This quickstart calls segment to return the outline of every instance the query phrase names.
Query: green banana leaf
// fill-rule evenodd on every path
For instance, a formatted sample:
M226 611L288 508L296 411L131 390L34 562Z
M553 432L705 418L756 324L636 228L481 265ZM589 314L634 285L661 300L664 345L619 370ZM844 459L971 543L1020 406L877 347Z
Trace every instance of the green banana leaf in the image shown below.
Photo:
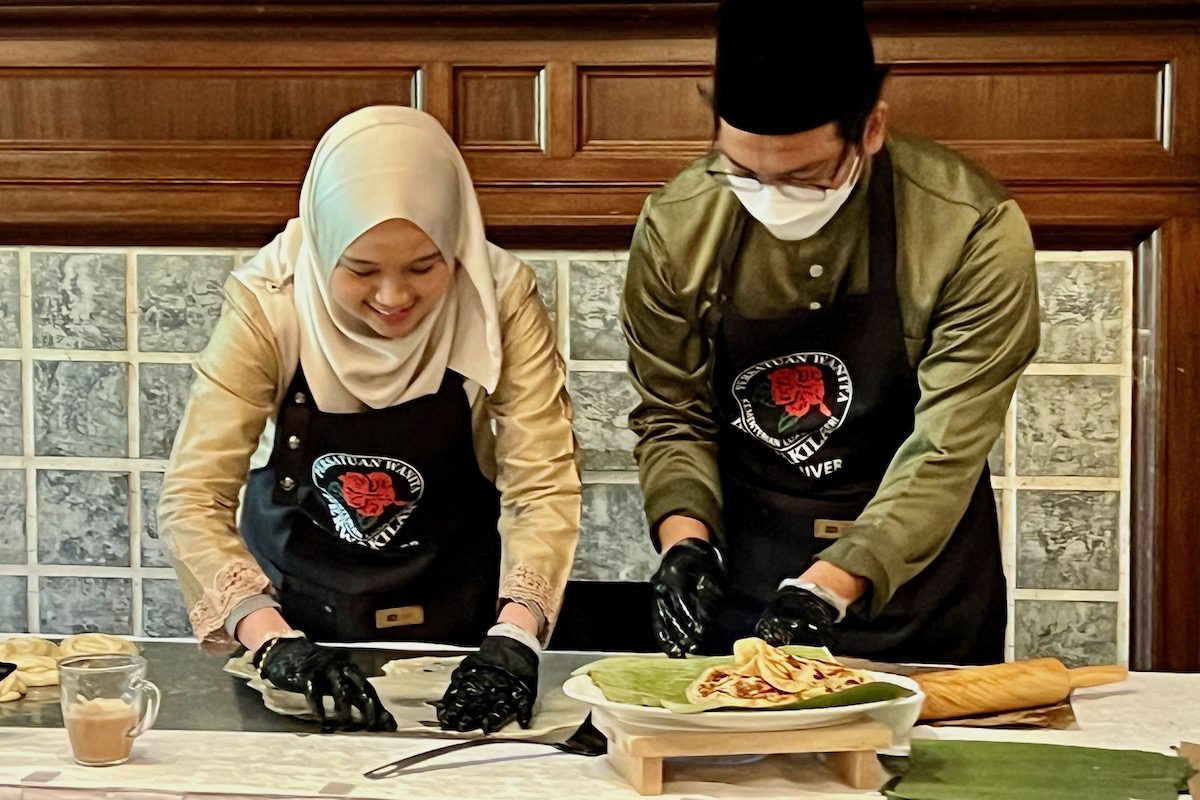
M662 707L677 713L695 713L715 709L712 704L693 704L687 701L686 688L707 669L733 663L733 656L703 657L672 659L660 656L622 656L602 659L579 668L574 674L588 674L608 701L650 707ZM785 710L852 705L911 696L913 692L897 685L879 682L858 686L836 693L762 710ZM798 657L834 661L833 657L826 648L787 646L783 650Z

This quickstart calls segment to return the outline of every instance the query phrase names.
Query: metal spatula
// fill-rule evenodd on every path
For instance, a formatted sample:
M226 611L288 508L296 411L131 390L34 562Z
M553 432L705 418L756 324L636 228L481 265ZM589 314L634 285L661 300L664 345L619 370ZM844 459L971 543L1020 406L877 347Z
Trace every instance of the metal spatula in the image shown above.
M607 739L593 724L590 713L577 730L564 742L552 742L535 739L487 737L462 741L407 757L381 766L364 773L364 777L376 780L397 777L413 766L448 753L489 744L533 744L549 746L561 752L591 757L605 754L607 750Z

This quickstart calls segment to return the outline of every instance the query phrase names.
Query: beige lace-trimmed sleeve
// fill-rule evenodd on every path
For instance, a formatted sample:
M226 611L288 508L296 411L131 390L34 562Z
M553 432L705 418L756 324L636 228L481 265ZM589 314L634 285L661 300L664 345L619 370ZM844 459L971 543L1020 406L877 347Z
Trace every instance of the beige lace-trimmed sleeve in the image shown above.
M282 391L279 353L265 318L253 294L232 277L225 285L226 302L209 344L194 363L195 378L165 478L159 509L159 530L170 551L194 632L204 649L221 651L233 649L237 644L224 629L226 617L241 600L268 591L269 581L248 550L237 528L238 499L248 476L251 457L268 420L275 414Z
M501 299L503 369L497 389L487 400L489 416L495 427L495 481L501 495L500 529L503 553L500 598L523 603L546 620L539 638L547 642L556 620L579 537L581 509L581 480L577 460L577 445L571 428L572 406L566 390L566 366L556 347L553 327L539 297L533 270L524 264Z

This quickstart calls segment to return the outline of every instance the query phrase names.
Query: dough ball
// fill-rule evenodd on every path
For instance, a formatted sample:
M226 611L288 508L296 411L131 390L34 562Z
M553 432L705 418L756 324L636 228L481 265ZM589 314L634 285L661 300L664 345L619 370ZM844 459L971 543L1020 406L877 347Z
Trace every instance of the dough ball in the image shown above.
M68 637L61 642L59 649L61 658L83 655L93 655L124 654L135 655L139 652L137 646L131 641L114 635L99 633L84 633Z
M26 654L8 656L4 659L17 665L17 671L13 674L19 676L19 680L26 687L38 687L58 685L57 661L54 657Z
M12 660L7 656L28 655L46 656L54 658L59 657L59 647L54 642L38 637L17 637L0 642L0 660Z

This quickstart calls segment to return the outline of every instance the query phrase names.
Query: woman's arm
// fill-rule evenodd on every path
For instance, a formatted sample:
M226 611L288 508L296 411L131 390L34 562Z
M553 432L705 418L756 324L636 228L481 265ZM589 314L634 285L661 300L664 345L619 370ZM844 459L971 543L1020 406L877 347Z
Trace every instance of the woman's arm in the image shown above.
M206 649L230 649L236 644L225 624L237 605L267 592L268 579L249 552L237 528L236 516L241 492L248 476L250 461L267 422L277 407L280 360L274 338L253 294L232 277L226 282L226 303L207 348L196 358L194 381L184 416L177 434L159 505L159 525L162 537L168 544L195 635ZM267 616L265 608L252 613L261 623Z
M553 327L537 293L533 271L523 264L501 300L503 367L497 390L488 398L489 413L496 429L497 486L501 494L500 530L503 552L500 597L510 602L501 609L500 621L516 623L538 636L543 643L549 638L573 562L580 529L581 503L581 478L576 460L577 446L571 427L572 407L566 388L566 367L556 347Z

